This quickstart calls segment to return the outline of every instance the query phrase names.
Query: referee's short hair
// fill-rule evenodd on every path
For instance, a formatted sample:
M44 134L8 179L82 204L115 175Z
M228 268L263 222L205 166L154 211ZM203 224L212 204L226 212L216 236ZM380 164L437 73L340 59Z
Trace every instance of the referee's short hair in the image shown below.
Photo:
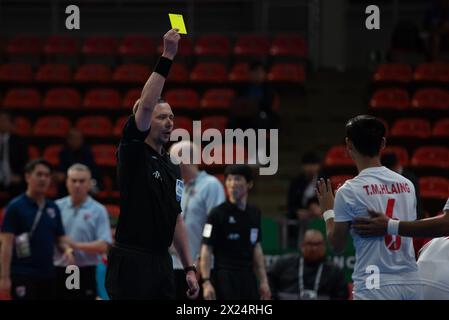
M244 177L248 184L249 183L253 181L253 173L252 168L247 165L241 164L237 164L235 165L228 165L225 169L224 173L225 179L226 179L228 175L240 175Z
M38 165L42 165L46 167L50 170L50 172L52 171L52 167L50 163L44 159L42 158L38 158L30 161L25 165L24 172L27 174L33 172Z
M83 164L79 163L75 163L68 168L67 173L67 175L70 171L87 172L91 177L92 173L89 167Z
M356 150L361 154L365 156L372 157L379 155L383 138L385 137L386 129L382 121L375 117L367 115L359 115L349 120L346 125L346 137L351 140Z

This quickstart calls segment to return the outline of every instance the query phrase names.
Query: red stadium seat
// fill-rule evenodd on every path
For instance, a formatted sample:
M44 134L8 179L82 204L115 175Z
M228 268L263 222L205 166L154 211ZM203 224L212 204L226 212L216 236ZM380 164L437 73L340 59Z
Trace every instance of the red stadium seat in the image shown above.
M72 74L69 66L65 64L47 64L40 66L34 78L38 82L42 82L67 83L72 81Z
M110 216L115 218L119 217L120 213L120 207L118 205L110 204L105 204L106 209L108 213Z
M41 105L41 97L39 92L35 89L25 88L19 89L12 89L8 90L4 99L3 103L3 107L8 108L39 108Z
M21 136L30 136L32 132L32 126L30 121L27 117L19 116L14 118L14 133Z
M449 108L449 92L445 90L437 88L427 88L425 89L421 89L416 92L413 97L412 102L412 108L438 109L443 110Z
M53 145L47 146L44 150L43 154L43 158L48 161L51 165L55 166L59 165L60 161L59 155L63 147L63 145L59 144L55 145Z
M115 167L116 165L116 146L107 144L100 144L96 145L92 145L92 151L94 155L94 159L96 164L100 166Z
M167 81L172 82L188 82L189 80L189 73L185 65L181 63L173 63L171 67L170 72L168 76Z
M219 130L221 134L224 134L226 128L228 123L228 118L225 116L206 116L208 117L203 117L201 120L201 128L202 132L203 132L208 129L215 129Z
M270 50L270 55L275 56L287 56L298 57L302 58L306 56L306 45L305 41L301 36L297 35L277 35L273 40Z
M408 83L412 80L413 72L411 66L406 64L398 63L389 63L387 64L380 64L377 69L373 76L373 80L376 82L391 82Z
M40 151L36 146L32 145L28 145L28 156L29 160L32 160L40 157L41 155Z
M233 100L235 96L235 90L231 89L210 89L205 92L201 100L200 106L203 108L223 109L227 109L230 107Z
M236 63L232 68L229 75L229 80L233 82L249 82L250 80L250 70L249 63L243 62L239 62L241 63Z
M415 118L403 118L396 121L392 127L390 134L393 137L398 137L419 138L428 138L431 134L431 126L429 121L425 119Z
M116 137L120 137L122 135L122 131L125 125L128 120L129 116L121 116L123 117L118 118L112 130L112 135Z
M136 101L140 98L142 89L132 89L128 90L123 99L122 105L126 108L128 109L132 109Z
M344 184L345 181L353 178L353 176L351 175L336 175L330 177L332 188L334 191L338 190L339 187Z
M415 151L412 157L411 164L415 167L430 167L449 168L449 149L444 147L428 146L424 146L426 147L421 147L416 150Z
M397 109L402 110L408 108L410 104L409 96L406 90L398 88L387 88L381 89L376 91L370 101L370 107L378 109Z
M273 64L268 73L268 80L275 82L305 82L305 72L303 66L297 64L291 63L277 63Z
M121 55L126 56L146 56L148 57L156 53L156 49L155 44L152 38L142 35L129 35L124 37L120 45L118 50Z
M201 36L197 39L194 50L196 55L201 56L219 56L224 57L230 54L231 47L229 39L225 36L215 34L213 35L209 35Z
M33 80L33 73L31 65L20 63L9 63L7 64L0 65L0 82L15 82L28 83Z
M197 64L193 69L191 73L191 80L197 82L211 82L222 83L227 81L227 73L225 65L223 64L211 62L203 62Z
M80 50L80 45L78 39L74 37L61 35L55 35L53 36L49 36L46 40L43 51L47 55L55 55L68 56L77 55Z
M234 54L241 56L265 56L269 54L270 44L269 40L266 36L260 35L242 35L237 38L236 43L234 47Z
M414 80L417 81L441 82L449 82L449 64L445 63L437 62L431 63L423 63L417 66L415 70L414 76Z
M84 107L88 108L111 109L116 109L120 108L121 103L121 99L119 93L113 89L109 89L103 88L101 89L93 89L88 91L84 98L83 105Z
M346 147L344 146L332 146L328 151L325 157L325 158L324 162L325 166L353 166L354 164L353 160L352 160L347 152Z
M79 67L74 76L74 80L80 82L99 82L106 83L110 81L112 77L112 73L108 65L100 64L86 64Z
M151 73L149 67L145 65L135 64L123 64L116 69L113 75L113 80L118 82L137 83L141 83L143 87L143 85L147 80Z
M178 45L177 57L188 57L192 56L194 51L193 46L192 40L190 38L186 37L181 37L181 38ZM162 54L163 50L163 41L161 40L159 45L158 46L158 53Z
M115 38L104 36L89 36L85 41L83 45L82 50L83 54L88 55L115 55L117 48L117 42Z
M44 108L53 109L76 109L81 107L81 98L80 94L76 89L72 88L55 88L49 90L46 95L43 104Z
M449 193L449 180L441 177L423 177L419 179L420 193L421 198L433 198L440 199L444 201L448 199Z
M12 38L9 41L6 48L6 52L9 56L20 55L36 55L40 54L42 47L42 43L41 39L35 36L23 36L19 35Z
M174 108L179 108L196 109L200 106L200 101L198 93L192 89L172 89L166 91L165 96L165 100Z
M38 118L34 126L34 135L38 136L53 137L65 137L68 133L70 129L71 125L70 120L63 116L59 116L54 115L50 116L45 116Z
M105 116L84 116L79 118L76 124L76 128L82 132L86 137L109 137L112 132L112 124L110 120Z
M183 116L175 116L174 121L174 129L178 129L179 128L187 130L190 134L192 134L193 128L193 123L191 118Z
M397 158L402 166L408 166L409 160L409 156L407 151L405 148L397 146L388 146L382 150L382 154L392 153L396 154Z
M441 119L437 121L434 125L432 133L432 136L437 137L449 137L449 118L444 118L446 119Z

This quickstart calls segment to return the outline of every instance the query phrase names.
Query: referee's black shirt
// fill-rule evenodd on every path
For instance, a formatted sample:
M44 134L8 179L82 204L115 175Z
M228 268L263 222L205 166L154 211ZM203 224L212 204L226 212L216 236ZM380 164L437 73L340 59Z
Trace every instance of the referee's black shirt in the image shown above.
M239 209L237 206L228 201L212 209L208 217L208 219L203 231L203 243L212 246L214 257L214 268L252 270L253 266L254 248L257 243L261 241L261 211L256 207L248 204L244 210Z
M120 194L120 213L116 233L116 240L118 245L122 245L157 253L165 253L172 242L178 214L181 212L180 203L182 192L182 182L179 167L172 163L168 154L161 155L147 144L144 141L148 135L149 131L142 132L137 129L134 114L128 120L123 130L123 134L118 149L118 174Z

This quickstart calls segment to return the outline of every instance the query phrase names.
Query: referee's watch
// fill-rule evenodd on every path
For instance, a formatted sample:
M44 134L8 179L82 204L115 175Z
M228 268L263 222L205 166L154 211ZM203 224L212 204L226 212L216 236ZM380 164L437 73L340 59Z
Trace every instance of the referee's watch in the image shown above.
M184 268L184 272L187 274L189 271L193 271L195 274L197 271L196 267L194 264L190 266Z

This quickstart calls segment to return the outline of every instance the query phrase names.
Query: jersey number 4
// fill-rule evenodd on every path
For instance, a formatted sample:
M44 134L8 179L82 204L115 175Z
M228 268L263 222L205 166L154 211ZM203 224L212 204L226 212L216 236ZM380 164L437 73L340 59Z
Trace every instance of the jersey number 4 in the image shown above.
M385 244L388 250L392 251L396 251L400 249L401 243L401 237L397 235L385 235L384 240ZM386 213L387 216L392 219L396 220L398 220L393 218L393 208L395 203L395 199L388 199Z

